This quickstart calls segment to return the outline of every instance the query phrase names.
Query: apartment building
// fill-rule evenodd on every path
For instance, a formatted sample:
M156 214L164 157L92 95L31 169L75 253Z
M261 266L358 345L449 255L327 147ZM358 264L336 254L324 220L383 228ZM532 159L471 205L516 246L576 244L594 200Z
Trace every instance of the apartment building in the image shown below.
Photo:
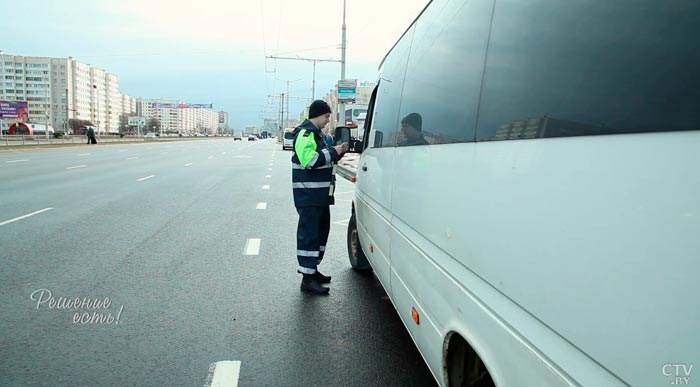
M220 118L223 114L226 127L228 124L228 113L215 111L209 108L185 103L178 100L134 98L120 92L118 76L70 57L64 58L37 57L8 55L0 50L0 100L28 102L29 122L40 124L49 124L57 130L68 130L70 119L88 120L94 123L102 134L119 134L119 121L120 115L134 112L141 116L158 119L161 123L161 130L167 133L200 134L215 134L220 124Z
M137 110L139 114L149 120L154 118L159 120L161 125L161 131L164 133L179 133L188 135L196 133L201 134L215 134L217 130L219 118L219 112L213 110L208 108L198 107L191 107L194 105L178 100L165 99L161 98L155 99L137 98ZM147 128L150 132L154 128Z

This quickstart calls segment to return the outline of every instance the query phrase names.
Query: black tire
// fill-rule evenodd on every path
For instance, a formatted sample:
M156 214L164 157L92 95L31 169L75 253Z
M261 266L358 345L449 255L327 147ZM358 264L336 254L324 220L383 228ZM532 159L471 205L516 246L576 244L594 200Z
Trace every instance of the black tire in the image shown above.
M355 271L369 273L373 270L360 244L355 215L355 213L353 212L348 225L347 242L349 259L351 266Z

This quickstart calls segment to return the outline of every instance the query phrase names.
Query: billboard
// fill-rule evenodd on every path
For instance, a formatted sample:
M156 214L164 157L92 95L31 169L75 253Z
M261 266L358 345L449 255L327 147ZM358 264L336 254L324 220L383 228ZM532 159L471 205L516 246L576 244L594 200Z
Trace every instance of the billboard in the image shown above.
M338 101L341 102L354 102L356 98L356 89L354 88L343 88L339 87L338 90Z
M357 81L352 79L347 79L345 80L338 80L337 86L338 102L344 103L347 102L354 102L356 98L356 93Z
M25 101L20 101L14 102L4 101L0 100L0 118L17 118L21 122L22 122L29 117L28 112L28 103Z

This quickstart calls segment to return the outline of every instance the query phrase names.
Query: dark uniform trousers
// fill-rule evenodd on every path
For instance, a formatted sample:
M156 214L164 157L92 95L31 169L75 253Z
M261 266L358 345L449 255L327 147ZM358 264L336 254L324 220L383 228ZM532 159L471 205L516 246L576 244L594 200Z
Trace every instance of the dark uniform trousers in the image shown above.
M299 215L299 221L297 231L297 256L301 272L308 271L306 274L313 274L323 258L330 229L330 206L320 206L297 207L297 211Z

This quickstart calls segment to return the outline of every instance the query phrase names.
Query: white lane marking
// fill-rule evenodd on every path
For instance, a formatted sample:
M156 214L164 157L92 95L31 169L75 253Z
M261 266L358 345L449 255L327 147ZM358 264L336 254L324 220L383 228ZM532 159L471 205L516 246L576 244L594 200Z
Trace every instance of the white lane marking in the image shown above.
M261 202L257 203L256 209L261 210L265 210L267 206L267 203L265 202Z
M271 175L266 175L265 178L271 178Z
M272 171L272 168L268 168L268 171Z
M232 156L232 158L252 158L251 156L247 156L243 155L244 156Z
M10 223L23 219L42 213L54 209L50 207L44 209L33 212L25 215L8 220L0 223L0 227Z
M166 152L161 152L160 155L165 155L168 153Z
M213 157L214 156L209 156L208 159L212 159Z
M81 154L78 154L78 156L88 156L92 154L89 153L85 153Z
M191 166L193 163L189 163L187 164L183 165L186 167L187 167Z
M210 375L212 375L211 383L207 387L237 387L239 378L241 362L239 361L220 361L210 365L209 369Z
M246 242L244 250L244 255L259 255L259 252L261 243L261 239L259 238L249 238Z
M85 167L88 165L78 165L76 166L68 167L66 168L67 170L79 168Z
M264 190L268 190L270 189L270 185L263 185L262 188Z
M344 220L333 222L333 224L337 224L343 226L347 226L349 224L349 220L351 219L346 219Z
M19 160L14 160L6 161L6 163L10 163L25 162L30 161L27 159L23 159Z
M267 165L269 166L273 166L273 164L271 163L269 164Z
M138 159L138 157L131 157L127 158L127 160L131 160Z
M140 181L138 182L142 181L155 177L155 175L151 175L146 177L144 177L136 180L138 181Z

